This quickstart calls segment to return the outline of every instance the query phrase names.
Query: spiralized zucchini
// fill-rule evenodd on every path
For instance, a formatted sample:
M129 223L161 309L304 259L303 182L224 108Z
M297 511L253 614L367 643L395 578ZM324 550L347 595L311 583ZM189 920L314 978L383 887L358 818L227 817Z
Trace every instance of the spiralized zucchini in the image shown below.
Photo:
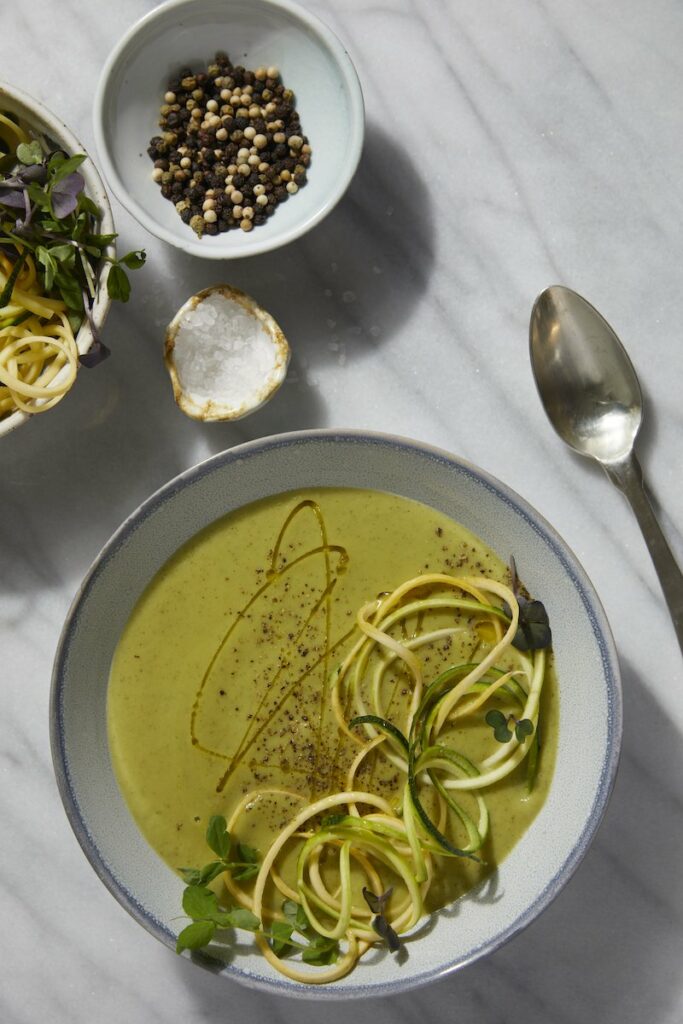
M237 883L227 872L223 878L232 898L263 922L255 940L269 964L290 979L307 984L327 984L347 974L366 951L381 941L376 917L361 888L386 901L384 933L387 925L397 936L411 932L425 914L426 897L446 858L477 859L491 828L485 791L529 757L529 779L537 769L539 701L546 671L546 651L522 651L513 646L521 609L512 588L487 577L455 577L435 572L410 579L389 594L362 607L357 616L358 638L331 680L331 703L340 732L352 738L358 749L348 771L345 789L302 807L280 831L264 855L253 888ZM276 908L278 899L291 900L303 909L311 927L318 935L340 941L340 956L332 965L314 968L277 954L269 937L272 924L286 919ZM490 700L515 710L506 720L525 725L502 744L491 734L491 752L476 763L456 748L457 731L476 711L481 719ZM420 649L463 633L481 636L481 659L450 666L435 679L427 680ZM399 796L391 800L358 780L370 756L383 758L400 775ZM227 828L240 833L245 813L257 810L259 802L284 791L259 788L245 795L234 809ZM401 691L387 681L388 670L400 669ZM294 791L287 796L305 803ZM435 616L437 625L424 627Z

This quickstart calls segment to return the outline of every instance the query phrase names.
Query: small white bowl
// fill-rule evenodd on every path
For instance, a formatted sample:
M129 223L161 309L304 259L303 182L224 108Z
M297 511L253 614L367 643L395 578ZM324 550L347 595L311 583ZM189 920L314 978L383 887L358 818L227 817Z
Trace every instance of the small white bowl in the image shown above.
M438 978L494 950L532 921L557 895L583 857L602 817L615 775L621 735L621 697L618 663L606 618L587 576L559 536L526 502L506 486L470 464L418 442L357 431L310 431L256 440L220 454L179 476L147 500L122 526L97 557L68 615L56 658L51 699L51 733L53 757L60 792L77 839L103 883L139 923L168 946L174 949L183 883L160 859L140 834L120 792L111 766L106 727L107 686L112 656L133 607L151 579L186 541L218 518L249 503L286 490L319 487L353 487L388 491L429 504L473 531L505 558L513 551L531 593L541 595L551 621L559 691L559 732L556 762L548 796L534 821L496 871L497 899L488 898L486 886L461 897L450 911L436 914L403 963L388 955L360 962L351 974L329 986L305 986L278 975L258 951L245 950L221 968L224 975L256 988L321 1000L394 994Z
M96 142L106 179L119 200L144 227L159 238L191 254L212 259L239 258L272 250L297 238L321 221L342 197L356 169L362 148L364 129L364 109L360 85L350 57L337 37L310 12L289 0L171 0L147 14L127 32L105 63L95 98L94 123ZM152 162L146 152L151 138L158 134L159 109L169 80L182 66L203 70L221 49L236 63L253 69L261 65L277 65L286 87L293 90L303 130L313 149L307 184L262 225L247 234L237 229L199 239L152 180Z
M0 110L16 115L27 128L45 136L68 155L87 152L80 142L60 119L41 103L22 91L0 80ZM103 182L92 160L89 156L79 169L85 181L85 192L96 204L101 212L100 231L104 234L113 233L115 229L110 205ZM111 304L105 284L110 264L104 264L98 273L96 297L90 314L98 332L103 325ZM0 419L0 437L36 417L22 412L16 412ZM87 318L75 338L80 355L88 352L93 342L93 334ZM112 244L106 251L112 257L115 253L115 248ZM58 382L67 371L65 367L54 380Z

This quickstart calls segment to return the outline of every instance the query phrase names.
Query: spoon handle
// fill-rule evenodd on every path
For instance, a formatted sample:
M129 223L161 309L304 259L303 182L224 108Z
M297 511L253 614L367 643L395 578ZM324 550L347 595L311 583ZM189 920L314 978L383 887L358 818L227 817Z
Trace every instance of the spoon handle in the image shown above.
M674 626L681 650L683 653L683 575L665 538L644 487L642 468L633 452L628 458L617 463L603 464L608 476L629 501L640 527L654 564Z

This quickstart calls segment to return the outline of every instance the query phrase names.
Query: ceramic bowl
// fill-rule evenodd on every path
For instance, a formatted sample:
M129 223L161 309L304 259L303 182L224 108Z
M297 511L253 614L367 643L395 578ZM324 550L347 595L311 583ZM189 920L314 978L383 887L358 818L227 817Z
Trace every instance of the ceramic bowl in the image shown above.
M172 0L150 12L128 31L105 63L95 100L94 117L97 146L106 178L117 198L145 228L161 239L191 254L212 259L239 258L275 249L305 233L327 215L343 195L355 171L361 152L364 130L363 99L356 72L342 44L326 26L304 8L287 0ZM307 184L262 225L247 233L238 229L201 239L181 220L172 203L162 197L159 186L151 179L152 163L146 152L151 138L158 134L159 109L170 78L182 67L205 68L218 50L225 50L234 62L253 69L261 65L277 65L286 86L294 91L302 127L314 150Z
M46 137L57 147L69 155L86 152L85 148L60 119L41 103L20 90L0 80L0 110L15 115L30 130ZM101 232L107 234L115 232L111 208L103 182L92 160L89 156L79 169L85 180L85 192L96 204L102 213ZM100 270L97 281L97 295L91 311L92 319L98 331L102 326L111 304L105 285L108 268L107 263ZM0 419L0 437L34 417L22 412L17 412ZM94 336L87 320L80 329L76 338L76 342L79 353L84 354L90 349ZM113 245L108 251L111 256L115 252Z
M222 968L225 975L257 988L320 999L389 994L426 983L491 952L532 921L560 891L587 850L605 808L615 774L621 733L621 701L617 658L604 612L582 568L559 536L522 498L481 470L446 453L412 441L361 432L310 431L257 440L218 455L179 476L147 500L121 527L96 559L68 615L56 659L51 700L51 732L55 770L67 814L85 854L108 889L139 923L169 947L174 947L183 884L142 838L125 804L113 773L107 742L106 711L108 676L114 648L134 605L153 576L188 539L221 516L248 503L284 490L336 486L384 490L422 501L465 525L505 558L513 551L531 593L542 594L552 625L560 692L559 737L556 765L548 797L527 832L499 867L495 901L475 890L457 902L457 913L439 913L403 963L388 955L358 965L350 975L328 987L306 986L291 982L271 969L258 953L244 953Z

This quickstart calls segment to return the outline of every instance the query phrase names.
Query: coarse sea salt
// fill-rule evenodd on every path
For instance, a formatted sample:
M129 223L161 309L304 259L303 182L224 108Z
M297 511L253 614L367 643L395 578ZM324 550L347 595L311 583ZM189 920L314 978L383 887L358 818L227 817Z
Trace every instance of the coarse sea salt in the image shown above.
M279 327L272 317L247 295L227 286L215 286L192 297L180 310L168 328L166 343L166 361L172 379L176 401L188 415L205 420L232 419L240 418L259 407L272 396L285 378L289 357L289 347Z

